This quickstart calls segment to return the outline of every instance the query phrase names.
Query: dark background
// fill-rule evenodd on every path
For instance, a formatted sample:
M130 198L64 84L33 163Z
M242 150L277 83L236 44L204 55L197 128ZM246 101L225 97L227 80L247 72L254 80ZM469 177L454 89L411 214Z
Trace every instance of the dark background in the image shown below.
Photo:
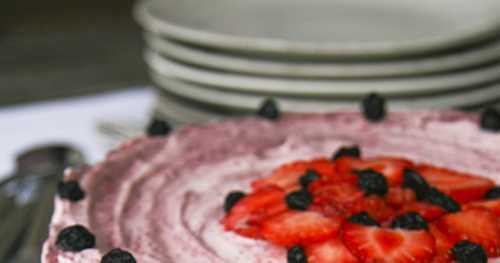
M84 1L50 0L39 1L27 0L4 0L0 7L0 106L57 98L89 94L150 83L141 57L143 44L141 32L131 15L134 0L88 0Z

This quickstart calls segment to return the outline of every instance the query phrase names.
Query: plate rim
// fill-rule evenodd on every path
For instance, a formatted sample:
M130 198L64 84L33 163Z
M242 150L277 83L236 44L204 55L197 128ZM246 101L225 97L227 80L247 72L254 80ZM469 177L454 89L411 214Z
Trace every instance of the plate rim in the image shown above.
M155 0L139 0L134 7L133 15L138 23L149 31L153 32L160 35L168 36L178 40L214 48L242 51L246 51L285 55L286 54L292 54L314 56L357 57L402 56L400 55L420 54L439 51L461 46L469 45L483 41L489 38L500 29L500 15L495 23L490 23L479 30L477 25L474 29L468 29L466 33L462 33L450 34L445 37L440 37L436 36L427 38L425 41L415 41L399 42L399 44L391 43L370 44L370 46L360 45L362 44L336 45L330 42L326 44L319 44L294 42L276 39L243 37L194 29L189 27L175 24L156 17L148 12L148 6L152 4Z
M321 63L310 62L290 63L261 58L251 58L220 52L211 52L147 33L143 36L148 47L161 55L186 63L209 69L226 71L235 73L261 75L272 77L294 77L317 78L369 78L413 76L446 72L466 69L500 61L500 39L492 42L483 47L471 48L464 51L432 56L393 61L371 61L365 62L361 61L336 63L335 61L329 62L321 61Z
M317 97L329 96L358 97L371 92L376 92L388 97L425 95L431 93L458 90L500 80L500 63L466 72L455 72L433 76L411 77L379 79L340 80L314 80L283 78L272 78L206 70L179 63L164 57L151 50L146 50L144 57L149 67L163 74L171 75L184 80L205 85L217 86L227 90L235 90L251 92L260 92L268 94L283 94L287 95Z
M208 86L189 82L175 78L175 76L166 76L150 70L150 75L156 84L158 88L177 96L198 102L228 108L233 108L241 110L255 111L263 100L270 96L255 94L249 94L219 90L215 87ZM445 94L420 98L391 99L388 103L391 107L398 108L437 108L442 109L479 104L493 97L500 98L500 81L493 84L466 90L452 94ZM319 105L323 105L321 111L329 111L357 107L359 107L360 99L356 100L346 101L341 98L334 100L309 100L309 102L299 98L292 98L280 96L273 96L283 103L285 100L283 107L291 109L291 112L300 112L304 105L308 105L311 109ZM457 103L456 98L467 98L466 102L461 101ZM211 94L212 98L208 100L206 94ZM233 99L239 97L239 102ZM172 84L172 88L167 86ZM190 89L189 93L185 92Z

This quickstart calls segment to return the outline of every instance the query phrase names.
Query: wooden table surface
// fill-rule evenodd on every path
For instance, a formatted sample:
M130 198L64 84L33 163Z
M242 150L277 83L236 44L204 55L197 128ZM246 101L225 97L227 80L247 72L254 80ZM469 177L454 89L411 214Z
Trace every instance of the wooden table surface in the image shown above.
M43 1L11 0L4 3L0 9L0 106L49 99L89 94L140 85L149 84L146 68L142 60L143 41L140 29L131 16L131 11L134 0L110 0L102 1L96 0L74 1L52 0Z

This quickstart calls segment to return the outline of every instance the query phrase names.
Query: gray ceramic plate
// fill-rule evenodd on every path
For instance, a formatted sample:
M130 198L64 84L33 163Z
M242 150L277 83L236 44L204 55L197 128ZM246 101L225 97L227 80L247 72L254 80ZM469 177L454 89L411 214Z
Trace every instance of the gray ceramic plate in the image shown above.
M288 96L329 97L360 98L371 92L377 92L389 97L404 96L420 96L428 94L442 93L467 89L500 80L500 63L486 67L460 72L455 72L430 76L393 78L388 78L371 80L367 79L354 79L346 80L338 79L320 80L264 77L214 71L199 68L176 62L153 52L149 51L145 54L146 61L152 69L161 74L204 85L210 85L235 92L251 92L265 94L283 94Z
M151 75L154 82L162 89L171 94L197 102L237 111L255 111L267 96L262 94L233 92L217 88L217 86L205 86L176 79L175 77L151 71ZM473 88L459 92L448 94L420 97L410 97L390 100L391 107L398 109L442 109L467 107L482 104L496 99L500 99L500 83L496 83L488 86ZM280 96L272 96L278 100L283 110L290 112L328 112L346 109L359 108L359 100L345 100L340 98L334 99L316 99L292 97Z
M135 9L136 18L148 31L183 41L209 47L224 49L278 54L316 56L339 56L343 57L362 56L400 56L406 54L433 52L477 42L492 36L499 26L500 1L495 0L365 0L212 0L142 0Z
M230 54L214 50L209 50L188 45L150 34L145 34L145 40L150 48L165 56L190 64L217 70L240 73L279 77L332 78L359 78L418 75L433 74L478 66L495 62L500 60L500 41L496 41L484 46L436 56L417 57L403 60L358 62L332 61L294 60L288 61Z

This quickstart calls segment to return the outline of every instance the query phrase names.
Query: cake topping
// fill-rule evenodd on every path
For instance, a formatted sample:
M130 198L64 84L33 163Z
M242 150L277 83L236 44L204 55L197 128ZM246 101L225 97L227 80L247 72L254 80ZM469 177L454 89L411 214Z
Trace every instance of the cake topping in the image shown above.
M363 211L364 212L361 212L351 216L348 220L349 222L363 225L370 226L378 226L379 224L372 218L370 216L367 212Z
M251 237L256 237L260 236L259 223L263 220L278 214L287 210L286 204L284 201L286 192L277 186L265 186L251 193L240 199L226 215L222 221L225 229L234 231L241 235Z
M306 254L303 248L299 246L294 246L290 248L287 253L287 262L290 263L308 263L308 261L306 255Z
M453 243L463 240L467 240L481 245L489 256L493 257L500 256L500 226L498 223L498 218L490 209L471 207L466 210L455 213L448 214L440 218L434 223L439 230Z
M401 158L385 156L383 157L379 157L363 159L346 157L339 159L335 161L335 165L338 172L342 174L350 173L361 170L371 169L381 174L386 178L387 182L390 186L398 186L402 183L403 179L403 175L404 169L412 167L413 163L408 160Z
M81 188L78 182L78 181L62 181L58 183L57 190L58 196L62 199L66 199L75 202L82 200L85 196L84 192Z
M359 263L359 260L348 250L340 239L341 238L335 238L322 242L316 243L306 246L306 252L308 259L308 263L326 263L330 262L341 263Z
M429 166L431 165L420 165L416 168L429 184L452 198L459 203L463 203L483 198L486 193L495 185L493 181L489 179L465 173L459 172L444 168Z
M171 132L172 128L169 123L166 122L166 121L154 118L149 124L146 131L148 136L163 136L167 135Z
M303 245L325 240L334 237L338 234L342 223L342 219L338 217L327 217L319 213L311 211L286 211L278 215L269 218L261 223L262 236L267 240L277 245L286 246L290 246L299 244Z
M267 98L269 99L264 100L260 106L260 107L257 113L258 116L271 120L275 120L279 118L280 117L280 113L278 107L278 106L275 100L271 98Z
M103 256L100 262L101 263L136 263L136 261L132 254L119 248L114 248L116 249L113 249Z
M461 210L460 206L454 199L438 190L439 189L433 188L431 187L427 194L426 198L425 196L425 201L438 206L444 209L449 212L457 212Z
M403 183L402 187L412 189L415 193L417 200L423 200L427 195L430 189L430 187L425 179L416 171L412 169L405 169L404 172Z
M493 199L497 191L492 181L478 176L424 164L416 164L406 159L391 156L363 158L345 155L333 160L321 158L289 163L276 168L269 176L258 179L251 183L253 191L238 202L222 221L226 229L247 237L262 239L279 246L289 248L289 262L353 262L451 262L453 245L462 240L478 243L490 257L500 256L500 199ZM298 250L301 255L293 257Z
M395 229L386 228L375 226L369 226L350 223L346 223L343 229L342 238L346 247L362 262L396 262L400 263L423 262L430 262L434 256L435 250L435 242L433 237L426 230L408 230L399 228Z
M385 103L385 99L377 94L376 93L372 93L362 100L362 110L364 115L366 119L372 122L379 122L383 120L385 118L386 114Z
M485 198L488 199L496 199L500 198L500 187L495 187L491 189L485 194Z
M419 214L415 212L409 212L394 219L391 225L392 228L399 228L411 230L419 230L423 229L427 230L428 229L428 225L425 219Z
M500 132L500 112L497 110L493 108L487 108L482 112L480 120L480 126L485 130L496 132Z
M230 211L235 204L244 197L245 197L245 193L241 191L235 191L231 192L226 196L224 204L224 210L226 213Z
M371 169L365 169L367 170L362 170L355 172L358 177L358 186L368 195L373 194L383 196L388 192L388 186L386 178L382 174L375 171Z
M290 209L301 210L306 210L311 203L313 202L313 198L311 194L305 190L298 190L300 191L296 191L289 193L286 197L286 201L287 205Z
M320 179L320 175L314 170L310 169L308 170L307 170L305 174L299 178L299 181L301 185L304 189L307 189L310 184L315 181Z
M452 249L452 253L457 263L487 263L488 258L486 253L482 247L478 244L465 240L464 240L457 243Z
M84 226L80 225L73 225L65 228L58 234L56 242L56 246L60 249L64 251L75 252L79 252L86 249L95 248L95 239L94 235L87 230Z
M346 147L342 147L333 155L332 159L335 160L339 159L341 157L347 157L360 158L361 156L361 151L359 147L360 146L348 146Z

